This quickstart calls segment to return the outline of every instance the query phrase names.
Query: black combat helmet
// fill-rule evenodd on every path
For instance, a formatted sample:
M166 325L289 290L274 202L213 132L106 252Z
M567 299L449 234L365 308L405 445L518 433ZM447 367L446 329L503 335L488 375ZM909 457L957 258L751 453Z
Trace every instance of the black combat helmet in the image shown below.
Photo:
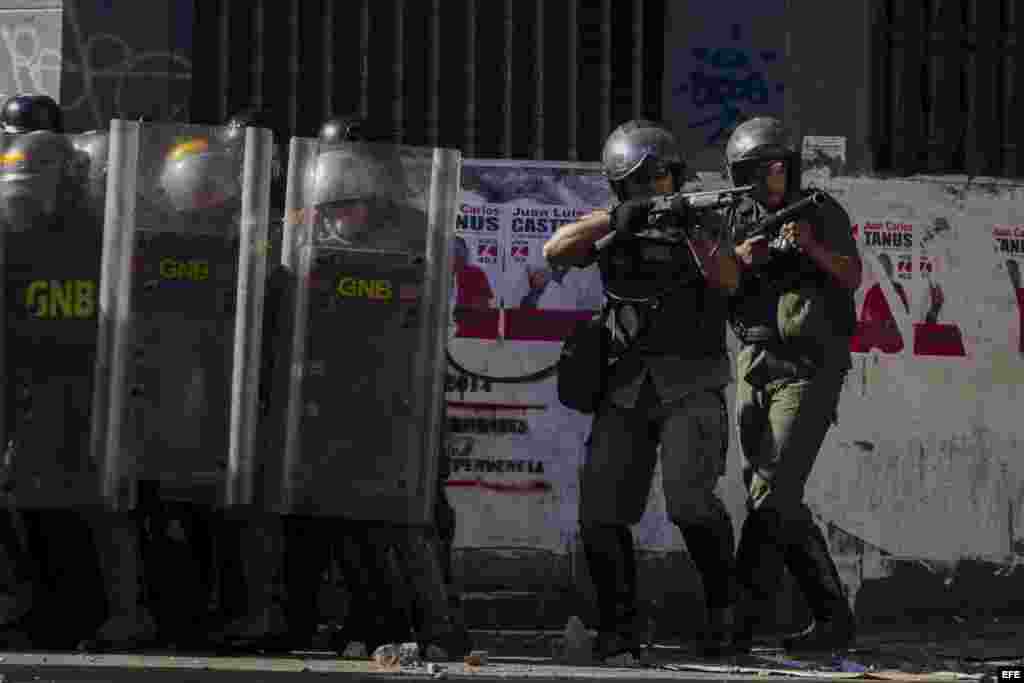
M63 134L63 120L61 108L52 97L44 95L23 95L12 96L5 103L0 118L5 133L18 134L38 130L45 130Z
M726 145L725 160L730 180L735 186L745 185L756 180L754 174L757 167L765 162L776 161L785 161L787 165L787 191L793 191L799 188L801 178L800 155L793 141L790 131L777 119L770 117L758 117L747 120L735 128Z
M602 166L613 190L620 200L627 198L623 195L625 178L635 174L645 174L653 178L665 170L670 171L675 181L675 188L680 188L685 180L685 164L679 150L675 136L665 127L649 120L638 119L625 122L616 128L606 139L602 152Z

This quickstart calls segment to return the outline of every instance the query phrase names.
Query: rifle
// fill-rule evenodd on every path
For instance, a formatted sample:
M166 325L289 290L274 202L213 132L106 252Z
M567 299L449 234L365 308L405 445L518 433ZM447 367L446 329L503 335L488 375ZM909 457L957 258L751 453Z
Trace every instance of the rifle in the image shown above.
M762 219L747 229L734 235L734 242L737 244L758 236L764 235L770 240L774 240L778 235L783 225L797 219L811 206L822 204L827 196L822 192L816 191L806 197L791 204L773 213L765 215Z
M734 203L755 189L754 185L692 193L679 192L652 197L652 206L648 214L648 228L658 228L667 219L672 216L686 216L689 211L707 211L726 207ZM599 252L611 245L620 236L618 231L613 231L595 242L595 249Z

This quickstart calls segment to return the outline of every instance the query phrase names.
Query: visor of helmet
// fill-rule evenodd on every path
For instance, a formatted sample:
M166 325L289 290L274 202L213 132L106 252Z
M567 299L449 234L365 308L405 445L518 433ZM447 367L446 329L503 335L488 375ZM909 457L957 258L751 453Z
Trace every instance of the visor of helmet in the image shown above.
M737 186L752 184L758 185L764 182L768 175L771 167L779 161L785 165L784 172L788 171L788 167L792 156L790 152L780 147L773 147L769 148L759 148L756 153L734 162L731 169L732 181Z
M325 240L351 240L363 234L368 230L370 209L366 200L362 198L352 198L323 204L319 207L317 213L318 235Z
M676 190L681 182L682 165L674 161L668 161L655 157L648 157L640 166L621 181L625 194L625 198L635 198L670 193Z

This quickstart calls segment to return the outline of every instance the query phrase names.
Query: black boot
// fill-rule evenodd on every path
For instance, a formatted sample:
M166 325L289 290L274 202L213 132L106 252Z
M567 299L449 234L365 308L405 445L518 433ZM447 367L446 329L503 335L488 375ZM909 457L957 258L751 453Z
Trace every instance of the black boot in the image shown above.
M638 656L645 643L645 620L638 609L636 601L636 576L635 553L630 531L626 526L596 525L582 528L581 535L588 567L597 597L599 617L598 634L594 644L594 656L598 661L627 652Z
M829 552L828 545L819 528L810 520L802 525L804 532L798 537L794 535L785 545L785 560L806 600L813 615L813 621L808 628L783 640L784 649L791 651L829 651L846 649L854 645L856 629L855 619L837 570Z
M727 517L713 524L688 526L681 529L689 554L701 577L705 594L706 618L697 640L697 651L700 657L720 657L730 655L732 650L733 606L736 597L734 551L735 543L731 522Z

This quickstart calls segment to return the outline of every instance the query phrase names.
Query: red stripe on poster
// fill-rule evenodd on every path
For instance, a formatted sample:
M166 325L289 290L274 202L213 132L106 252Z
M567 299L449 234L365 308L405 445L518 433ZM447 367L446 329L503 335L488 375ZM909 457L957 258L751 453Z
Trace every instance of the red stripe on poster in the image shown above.
M503 317L498 309L487 310L456 308L455 317L457 328L456 336L460 338L472 338L494 340L499 339L499 333L503 331L505 341L538 341L561 342L568 336L578 322L589 320L597 311L540 310L536 309L506 309Z
M507 340L561 342L570 334L577 323L588 320L595 315L595 311L541 310L533 309L511 309L506 311L506 335Z
M924 356L966 357L966 353L961 332L955 324L937 323L914 323L914 355Z
M499 311L495 309L484 310L461 307L456 307L454 313L457 328L455 337L494 340L498 339L499 319Z

